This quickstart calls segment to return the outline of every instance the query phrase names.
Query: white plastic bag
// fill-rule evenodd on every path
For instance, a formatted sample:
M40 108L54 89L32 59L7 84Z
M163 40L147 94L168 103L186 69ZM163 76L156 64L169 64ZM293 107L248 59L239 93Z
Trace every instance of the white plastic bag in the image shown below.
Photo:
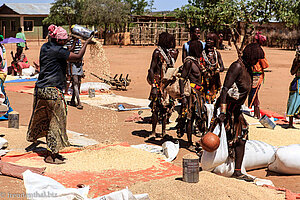
M26 68L22 69L22 76L31 76L35 74L35 68L31 66L28 67L30 68Z
M282 174L300 174L300 144L294 144L287 146L279 147L276 152L274 156L274 160L268 167L269 170L275 172Z
M89 186L82 188L65 188L63 185L51 178L37 174L28 170L23 173L24 186L25 184L27 199L30 200L88 200L150 200L147 194L142 194L134 196L127 188L123 190L111 193L110 194L95 198L96 199L91 199L87 197L89 190Z
M244 156L241 168L241 172L245 174L246 174L246 170L256 169L264 167L267 167L270 162L272 162L274 154L275 154L276 148L273 146L263 142L254 140L248 140L246 143ZM233 174L235 166L235 162L232 158L227 158L225 163L222 164L216 167L213 171L215 173L224 176L229 177Z
M0 149L7 148L8 144L8 142L5 138L1 137L0 138Z
M169 162L173 161L176 158L179 151L179 142L174 143L170 141L167 141L162 144L163 152L166 157L165 161Z
M225 130L223 122L221 128L221 133L220 132L220 127L218 124L213 132L213 133L218 134L216 135L221 134L221 135L220 138L220 144L217 150L213 152L208 152L204 150L203 154L201 158L201 164L202 170L207 171L213 171L213 169L225 162L228 156L228 150L226 133Z
M86 83L82 83L80 87L80 91L83 92L88 92L89 88L92 88L96 90L94 91L105 90L109 90L110 88L111 87L107 84L99 82L84 82Z
M120 191L113 192L107 195L100 197L100 199L98 200L150 200L150 199L148 195L149 194L145 194L133 195L131 191L126 188Z

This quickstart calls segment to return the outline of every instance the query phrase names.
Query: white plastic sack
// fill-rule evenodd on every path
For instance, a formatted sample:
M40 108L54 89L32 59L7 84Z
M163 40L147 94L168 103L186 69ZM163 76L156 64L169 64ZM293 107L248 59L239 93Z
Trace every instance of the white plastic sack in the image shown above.
M275 172L283 174L300 174L300 144L294 144L287 146L279 147L276 152L274 156L274 160L268 167L269 170Z
M89 88L92 88L96 90L94 91L105 90L109 90L110 88L111 87L107 84L99 82L84 82L86 83L82 83L80 87L80 91L83 92L88 92Z
M37 174L28 170L23 173L24 186L25 184L27 199L30 200L46 200L44 199L51 200L150 200L147 194L143 194L134 196L128 189L121 190L107 195L91 199L87 197L89 190L89 186L82 188L65 188L63 185L51 178Z
M203 154L201 158L201 164L202 170L207 171L213 171L213 169L225 162L228 156L228 152L227 139L225 130L224 125L224 123L222 123L221 129L221 133L220 132L220 127L218 124L213 132L213 133L217 135L220 134L220 144L217 150L213 152L208 152L204 150Z
M208 124L210 122L213 116L214 109L214 105L212 104L205 104L207 110Z
M166 156L166 157L165 161L170 162L174 160L176 158L179 151L179 142L174 143L170 141L167 141L163 143L162 146L150 145L147 144L131 145L131 147L144 150L151 153L155 153L160 154Z
M26 68L22 69L22 76L31 76L35 74L35 68L31 66L28 67L30 68Z
M120 190L122 191L117 191L101 197L100 198L99 200L150 200L150 199L148 195L149 194L145 194L133 195L131 191L126 188L127 189Z
M167 141L162 144L163 152L166 157L165 161L169 162L173 161L176 158L179 151L179 142L174 143L170 141Z
M276 147L273 146L263 142L254 140L247 140L245 148L245 152L241 168L242 173L246 174L246 170L256 169L264 167L267 167L269 163L271 163L273 159L273 157L276 151ZM235 163L233 159L229 158L227 158L225 163L222 164L216 167L213 171L215 173L224 176L229 177L233 174L235 166Z
M0 149L7 148L8 144L8 142L5 138L1 137L0 138Z

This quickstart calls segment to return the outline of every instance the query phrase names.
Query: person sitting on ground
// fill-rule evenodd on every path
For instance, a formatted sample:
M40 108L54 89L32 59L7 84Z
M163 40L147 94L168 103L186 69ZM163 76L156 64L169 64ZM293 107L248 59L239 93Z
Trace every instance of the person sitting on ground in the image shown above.
M206 125L207 121L206 110L204 105L205 101L205 89L203 86L203 71L205 70L204 66L200 64L200 58L202 58L202 52L203 48L202 44L199 40L195 40L190 42L189 48L190 52L190 56L186 56L181 75L181 77L179 81L181 98L181 103L180 116L178 120L179 131L177 131L177 136L182 137L184 133L184 128L187 124L187 131L188 147L191 147L193 145L192 138L192 129L195 119L197 125L200 132L204 133L206 130ZM189 78L192 91L190 96L186 96L184 93L184 88L187 80ZM187 119L187 123L185 122Z
M224 122L225 127L227 136L229 152L229 156L235 159L235 169L232 177L249 181L253 181L253 179L246 175L241 173L241 167L244 155L245 149L246 140L248 139L248 125L241 111L241 107L244 103L251 89L252 81L251 72L252 74L252 66L257 63L259 59L264 59L264 52L260 45L255 43L251 44L247 45L243 51L243 54L241 58L231 64L226 75L220 96L216 102L215 111L215 117L216 115L216 111L220 106L220 113L218 117L221 122ZM234 86L238 88L237 94L228 93L229 89L234 88Z
M33 147L38 144L37 138L46 137L47 149L47 154L44 161L51 164L63 164L65 159L58 152L65 147L70 146L66 132L67 108L64 97L63 92L66 83L67 61L73 62L80 61L85 53L87 44L91 42L92 37L87 40L78 54L75 54L62 47L66 44L68 37L67 31L61 27L53 25L48 26L50 40L42 46L40 52L40 71L34 93L33 110L27 133L27 141L32 142Z
M67 103L69 104L67 105L76 106L77 108L78 109L83 109L83 107L81 103L79 94L80 94L81 79L84 77L83 66L83 60L79 60L81 61L73 62L69 62L68 65L68 74L71 78L72 87L73 91L71 101ZM78 54L82 47L81 40L75 37L73 37L68 41L67 46L70 52L72 52L76 54ZM75 96L77 100L77 105L75 102Z
M13 75L17 75L22 76L22 69L29 68L30 66L30 65L26 56L23 52L23 49L19 47L18 46L15 56L13 56L13 51L11 51L12 58L13 60L11 64L12 66L12 71Z
M206 90L205 99L206 99L206 103L210 104L214 103L215 100L217 95L221 88L221 84L220 73L224 71L224 66L222 58L220 52L215 49L218 39L217 35L214 33L208 33L206 37L206 44L204 50L202 51L203 57L203 59L201 59L201 62L206 69L204 73L204 82Z
M182 50L182 63L184 63L185 58L190 55L189 46L191 41L198 40L200 41L201 32L199 27L197 26L192 26L190 29L190 34L191 40L185 43L184 44ZM205 42L201 42L204 50L205 46Z
M16 34L16 38L19 38L24 40L26 42L23 42L17 43L17 47L22 48L22 50L23 50L25 46L25 50L28 50L29 49L27 45L25 34L22 32L22 28L20 28L22 27L18 28L18 33Z
M294 117L300 119L300 39L298 39L298 43L296 49L296 55L293 61L293 63L290 71L291 75L295 75L295 77L291 83L289 89L289 95L287 107L287 112L286 114L289 118L289 124L288 128L295 128L293 125L293 119Z
M149 107L151 107L152 115L152 130L151 135L154 135L163 137L165 135L166 129L165 131L167 120L173 111L174 103L169 97L166 93L162 87L162 81L164 73L166 73L167 69L174 67L175 62L178 56L178 50L174 49L176 44L175 43L175 37L168 33L164 32L159 35L158 47L153 51L150 67L148 71L147 81L151 86L151 90L149 99L151 100ZM162 134L160 135L156 133L156 127L160 117L162 121Z
M248 99L248 107L251 108L254 106L254 117L258 119L260 118L260 110L259 106L260 104L259 100L258 95L259 90L264 80L265 76L264 70L269 67L269 65L267 59L264 57L263 59L259 59L259 61L253 66L252 73L252 77L253 81L252 88L249 94ZM257 32L254 38L255 38L254 43L256 43L260 45L260 46L264 44L266 40L266 37L262 35L261 36L261 32Z

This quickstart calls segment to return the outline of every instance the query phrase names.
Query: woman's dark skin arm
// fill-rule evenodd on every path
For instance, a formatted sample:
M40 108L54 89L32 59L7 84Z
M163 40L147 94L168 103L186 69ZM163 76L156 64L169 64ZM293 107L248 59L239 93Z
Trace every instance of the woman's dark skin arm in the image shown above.
M187 57L187 53L185 47L185 45L183 45L182 50L182 63L184 63L184 59Z
M180 89L180 94L183 95L184 93L184 82L188 77L190 71L193 63L191 62L193 61L188 60L190 61L185 62L183 66L183 71L182 69L181 77L179 81Z
M80 60L81 60L81 59L85 53L87 45L90 43L93 37L93 36L91 37L87 40L86 41L83 46L81 50L80 50L78 54L76 54L72 52L70 52L69 59L68 57L67 61L74 62Z
M290 71L291 75L297 74L296 73L300 67L300 63L298 59L296 57L293 62L293 63L292 67Z
M220 52L217 51L218 61L220 68L220 72L223 72L224 70L224 66L222 58Z
M235 81L237 77L238 77L241 71L241 65L239 63L235 62L229 68L225 78L222 90L220 96L220 103L222 104L226 104L226 98L228 90L229 90Z
M152 84L154 84L154 72L156 67L157 67L159 59L159 51L157 50L156 49L153 53L151 62L150 67L150 69L148 71L148 76L151 83Z

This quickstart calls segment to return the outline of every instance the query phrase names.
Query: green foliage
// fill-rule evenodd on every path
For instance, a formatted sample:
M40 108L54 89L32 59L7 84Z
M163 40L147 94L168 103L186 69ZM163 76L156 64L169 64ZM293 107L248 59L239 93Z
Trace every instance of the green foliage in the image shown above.
M56 0L52 5L49 16L43 20L43 23L46 24L66 25L69 25L69 27L73 24L77 23L80 24L81 22L81 12L83 8L83 6L84 0Z
M280 21L285 22L288 27L294 27L299 26L300 22L300 0L231 0L189 0L189 4L185 6L180 9L176 9L176 16L181 19L184 19L186 22L190 19L191 24L196 24L200 25L204 29L208 29L217 31L221 29L222 26L235 23L238 21L251 22L256 21L261 24L276 20Z
M130 14L138 15L142 15L151 11L153 6L154 0L118 0L129 4L130 6Z
M190 4L184 6L180 9L175 10L177 18L183 19L186 23L190 22L193 25L199 25L203 30L218 31L223 30L227 24L232 24L237 21L240 15L240 5L239 1L235 0L208 1L203 1L195 0L193 1L189 0Z
M82 13L84 23L87 24L94 25L98 26L103 24L106 25L112 24L117 25L119 25L127 22L129 18L130 11L130 7L128 3L121 2L116 0L85 0L84 5L84 9L85 7L83 14Z
M276 9L275 15L277 20L278 20L287 24L285 25L290 28L295 28L299 27L300 23L300 1L298 0L281 0L276 3L275 11Z

